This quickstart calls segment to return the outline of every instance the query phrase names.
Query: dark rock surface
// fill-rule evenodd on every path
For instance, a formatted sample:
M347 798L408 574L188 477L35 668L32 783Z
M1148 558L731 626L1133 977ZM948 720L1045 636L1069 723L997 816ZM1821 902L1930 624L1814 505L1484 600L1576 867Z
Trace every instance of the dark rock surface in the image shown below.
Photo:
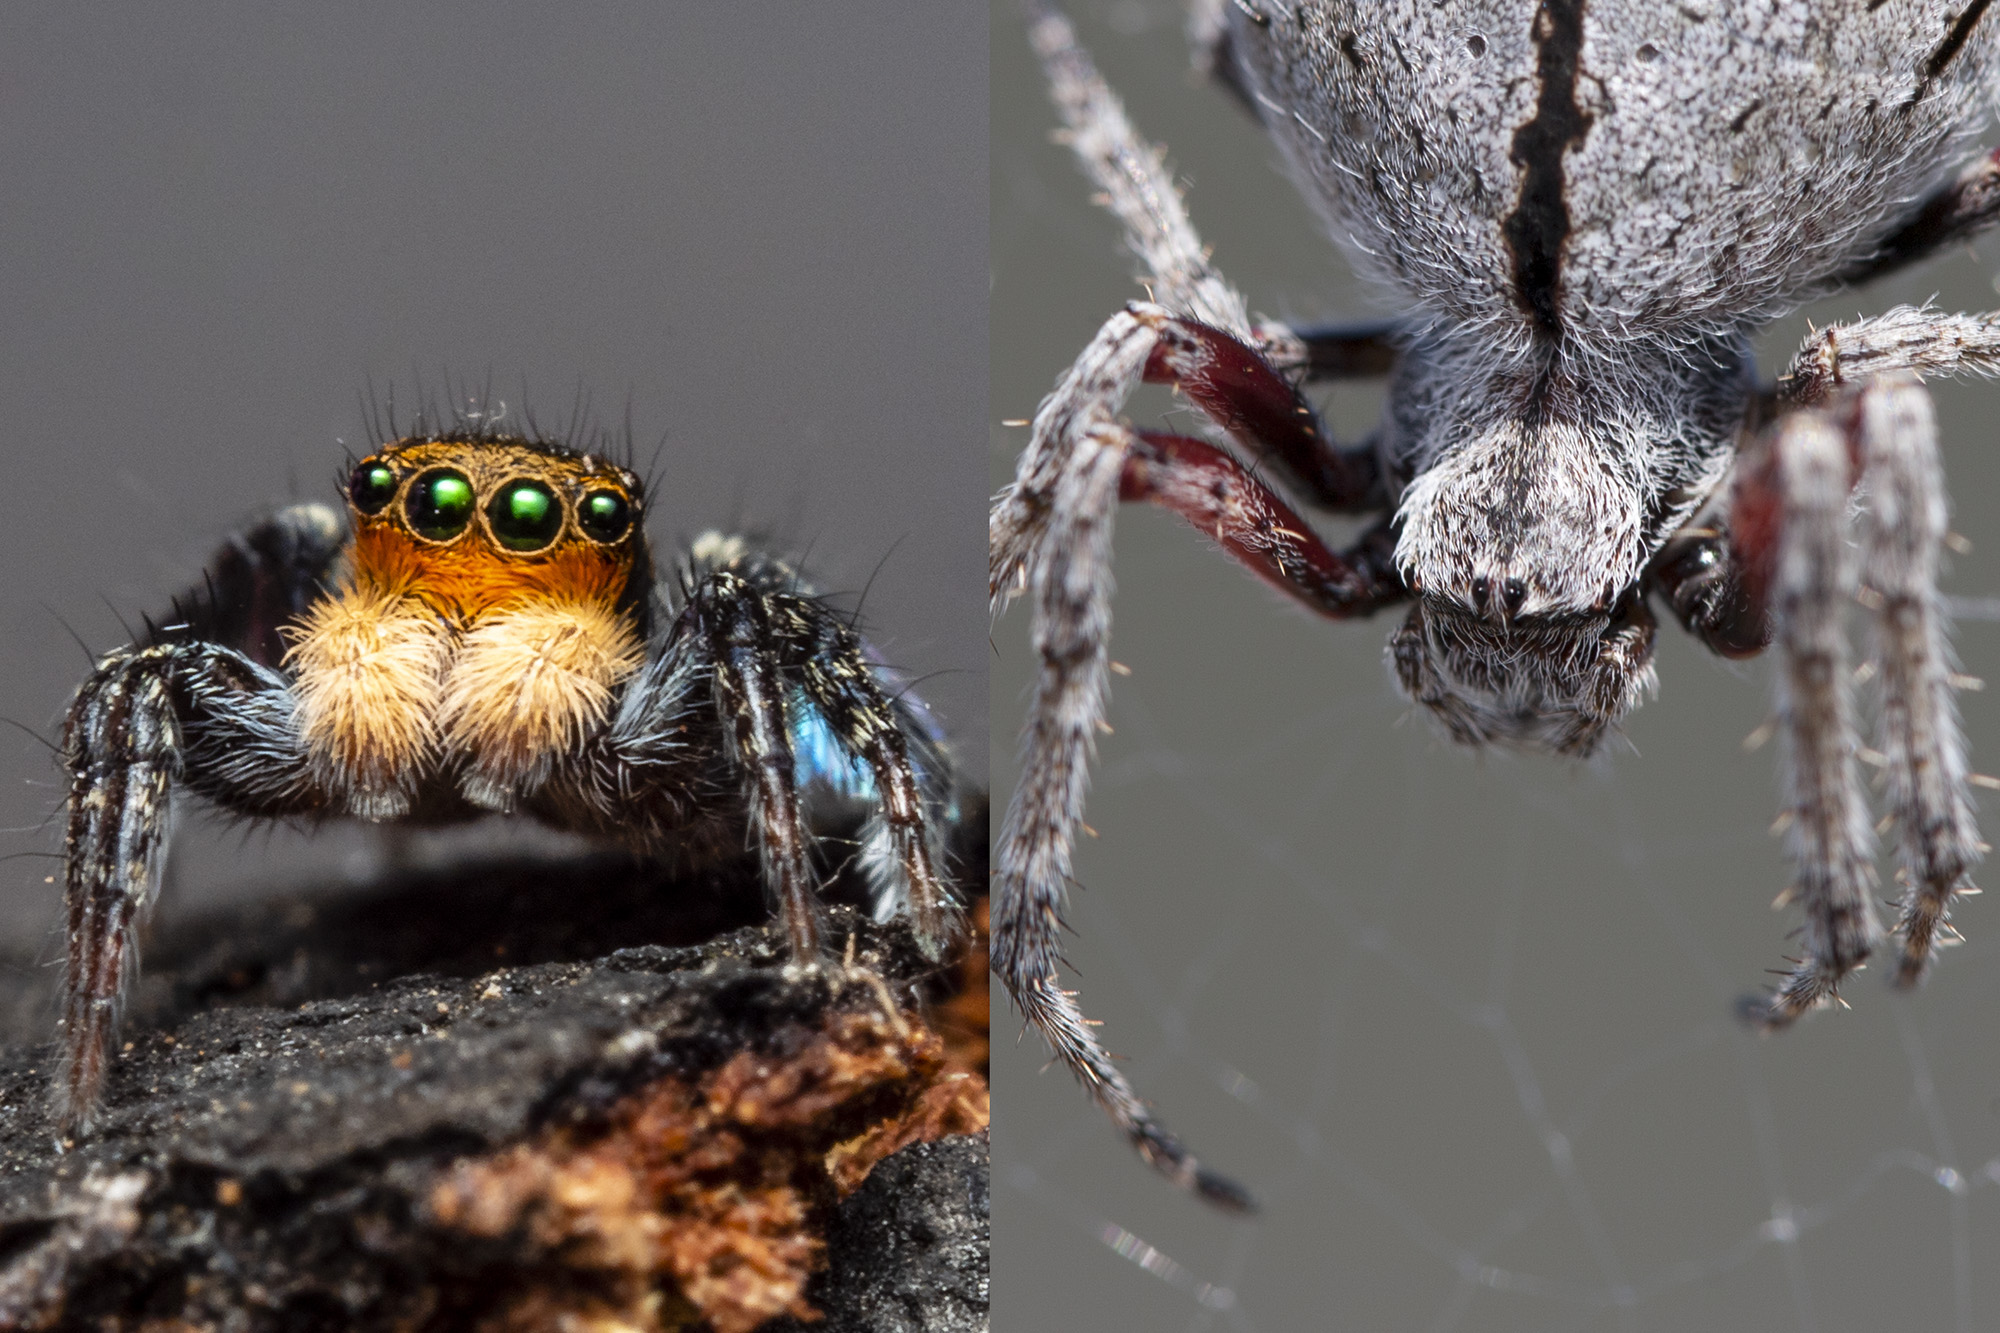
M879 1163L861 1188L842 1202L829 1229L829 1267L814 1278L807 1295L826 1316L823 1322L806 1325L787 1317L765 1326L772 1333L979 1333L988 1327L990 1173L986 1134L957 1136L911 1146Z
M162 931L124 1028L128 1047L111 1076L104 1127L84 1142L58 1145L45 1110L51 1049L45 1040L0 1049L0 1329L432 1329L525 1327L521 1283L534 1280L532 1227L495 1236L448 1225L436 1193L450 1170L532 1143L587 1144L630 1103L661 1088L698 1089L738 1056L776 1068L857 1015L888 1031L942 973L919 957L901 925L876 926L844 907L829 915L829 938L850 943L853 966L786 967L780 937L758 924L713 937L716 928L765 917L752 866L724 867L693 883L612 858L569 863L473 866L336 900L279 902ZM985 1327L986 1166L983 1137L960 1136L903 1148L845 1200L783 1168L831 1263L807 1292L829 1329L968 1329ZM834 1143L902 1112L924 1073L898 1065L870 1084L861 1075L816 1133ZM650 1327L703 1327L669 1289ZM34 1010L17 995L0 995L0 1013ZM817 1140L789 1145L802 1162L823 1150Z

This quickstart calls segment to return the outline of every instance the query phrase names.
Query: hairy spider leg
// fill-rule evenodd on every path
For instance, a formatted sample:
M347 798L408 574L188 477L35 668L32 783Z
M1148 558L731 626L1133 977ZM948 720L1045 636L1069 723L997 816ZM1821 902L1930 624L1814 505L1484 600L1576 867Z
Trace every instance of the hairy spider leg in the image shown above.
M1786 843L1795 878L1791 893L1804 907L1803 956L1770 1002L1766 1025L1783 1024L1834 995L1841 980L1866 960L1882 934L1871 899L1874 883L1872 830L1857 767L1852 671L1845 627L1846 612L1858 589L1857 561L1847 534L1846 512L1852 476L1847 435L1831 414L1806 411L1781 420L1771 440L1772 466L1749 486L1770 485L1776 491L1779 514L1769 593L1779 655L1777 714L1787 748Z
M1330 441L1316 413L1291 381L1274 368L1263 354L1227 332L1188 319L1171 317L1157 327L1157 342L1145 365L1145 382L1173 385L1235 442L1280 472L1309 500L1331 510L1351 512L1384 508L1376 451L1371 447L1340 450ZM1392 348L1380 361L1381 370L1364 369L1354 373L1387 373L1394 365Z
M1948 517L1933 408L1928 394L1911 378L1899 376L1864 388L1855 406L1868 499L1862 517L1864 588L1874 615L1880 670L1879 748L1885 759L1886 799L1896 826L1903 888L1897 930L1903 945L1895 979L1905 989L1920 982L1931 963L1940 933L1950 939L1949 908L1953 898L1972 889L1968 875L1983 853L1969 792L1966 750L1954 699L1956 677L1936 588Z
M1241 1187L1206 1170L1152 1115L1113 1062L1074 998L1059 985L1061 910L1107 686L1112 512L1120 499L1159 504L1215 538L1234 559L1327 616L1364 614L1406 594L1392 564L1393 540L1383 524L1343 556L1330 551L1284 501L1225 452L1200 440L1132 431L1116 414L1159 348L1161 330L1191 327L1156 307L1136 303L1108 321L1038 412L1016 483L995 508L989 587L1000 604L1027 590L1034 605L1032 636L1042 669L1023 735L1023 773L1003 823L993 885L994 968L1022 1010L1147 1161L1172 1180L1227 1208L1252 1206ZM1233 403L1212 384L1205 392L1220 408ZM1247 410L1234 416L1239 430L1255 416Z
M1041 667L1022 737L1023 771L1003 822L993 877L993 967L1023 1013L1146 1161L1175 1183L1233 1211L1255 1206L1243 1187L1206 1169L1152 1114L1114 1062L1072 993L1060 985L1062 912L1107 688L1112 518L1119 499L1154 503L1182 515L1253 572L1330 617L1361 614L1406 595L1392 568L1387 526L1375 528L1345 555L1328 550L1286 502L1228 453L1201 440L1135 431L1117 417L1131 391L1143 381L1173 384L1244 449L1294 482L1303 496L1331 508L1364 512L1385 510L1372 451L1337 450L1286 372L1311 373L1309 347L1280 324L1252 324L1241 296L1212 265L1157 152L1140 140L1063 18L1040 10L1031 31L1073 146L1147 267L1156 301L1133 303L1106 321L1037 411L1014 481L996 500L990 525L989 592L996 612L1025 592L1032 602L1031 638ZM1384 329L1350 336L1344 360L1335 335L1323 335L1325 373L1371 373L1394 365L1392 332Z
M808 630L804 655L796 664L804 696L843 748L866 764L873 779L874 811L862 838L865 867L879 891L878 912L906 904L920 950L936 959L959 929L958 906L941 877L940 819L926 816L949 801L943 760L926 736L923 723L904 700L886 695L863 640L848 623L816 598L806 598L799 612Z
M794 958L804 962L818 954L820 936L818 903L786 721L786 687L770 649L781 633L766 602L733 574L721 571L707 581L708 594L692 604L711 657L717 703L723 711L736 766L743 773L766 886L775 896Z
M1866 576L1862 593L1874 610L1882 676L1881 744L1904 889L1897 931L1904 941L1895 979L1900 986L1915 986L1928 969L1941 933L1949 939L1948 908L1953 897L1973 891L1967 874L1983 853L1966 784L1967 762L1958 722L1946 625L1934 591L1946 519L1943 477L1930 401L1912 375L2000 374L2000 313L1952 314L1903 305L1878 316L1822 329L1806 337L1779 386L1781 407L1823 405L1845 385L1862 385L1847 426L1855 481L1869 498L1862 515ZM1963 224L1934 243L1961 238L2000 219L2000 160L1990 154L1967 167L1953 183L1919 210L1919 217L1958 217Z
M1351 549L1337 554L1329 548L1280 496L1224 451L1201 439L1140 430L1121 471L1119 497L1122 502L1144 502L1172 511L1217 543L1224 553L1271 586L1329 618L1348 618L1403 599L1407 594L1393 563L1395 536L1387 522L1371 528Z
M295 702L287 681L261 658L281 651L274 628L318 591L338 554L343 526L334 511L315 504L283 510L224 547L202 587L175 601L174 620L152 632L150 643L107 654L74 696L64 724L63 763L70 776L65 853L66 956L61 1066L55 1083L56 1121L64 1130L87 1130L101 1092L123 992L137 965L136 929L155 898L169 830L172 788L177 782L242 813L276 817L315 813L326 805L292 720Z
M1856 599L1872 612L1879 671L1878 747L1903 880L1897 985L1913 986L1928 970L1955 896L1974 891L1968 876L1983 854L1967 785L1967 762L1953 694L1955 676L1935 587L1947 511L1930 397L1906 371L1881 376L1812 407L1792 409L1758 436L1739 461L1726 532L1671 551L1659 586L1694 633L1722 653L1744 657L1775 636L1781 655L1779 718L1789 748L1786 833L1797 882L1784 896L1805 908L1804 955L1775 995L1745 1009L1765 1028L1782 1027L1837 994L1838 985L1875 949L1881 934L1872 906L1874 840L1855 762L1858 746L1844 611ZM1846 537L1850 496L1862 491L1859 558ZM1727 540L1728 559L1713 559L1717 540Z
M726 563L696 570L684 614L714 673L716 698L746 783L767 872L796 955L808 959L818 948L817 902L786 707L791 690L797 688L848 752L870 766L876 792L875 826L863 840L883 847L870 869L901 880L886 897L907 901L919 944L933 957L940 955L955 926L954 905L939 876L935 809L942 803L941 766L932 755L921 774L913 756L922 741L916 718L888 699L877 680L860 637L826 602L801 590L795 571L766 557L737 552L725 541Z
M1950 183L1918 202L1904 225L1884 239L1874 253L1841 274L1841 285L1857 286L1925 259L1947 245L1967 241L2000 221L2000 148L1972 159Z
M1870 318L1829 326L1806 337L1779 385L1780 406L1812 406L1823 402L1841 386L1900 371L1926 376L1969 374L1989 376L2000 374L2000 312L1976 314L1950 313L1904 305Z
M1853 768L1856 739L1842 618L1846 601L1857 596L1873 611L1880 681L1879 745L1904 886L1896 932L1903 938L1895 982L1915 986L1930 967L1954 898L1975 891L1968 875L1985 850L1975 826L1944 616L1934 593L1946 512L1934 417L1916 375L2000 374L2000 313L1952 314L1903 305L1877 316L1816 331L1805 339L1768 405L1778 420L1749 434L1720 522L1706 514L1664 548L1650 575L1686 627L1722 656L1751 656L1776 638L1786 658L1779 712L1794 756L1787 800L1788 839L1799 882L1784 896L1804 906L1806 954L1773 998L1748 1002L1745 1014L1765 1028L1782 1027L1836 993L1839 982L1865 959L1880 934L1866 896L1873 883L1873 839ZM1975 190L2000 190L2000 168L1984 157L1918 212L1945 215L1940 199L1958 199L1969 217ZM1849 496L1860 490L1864 579L1852 569L1845 537ZM1978 214L1974 230L2000 218L1998 205Z

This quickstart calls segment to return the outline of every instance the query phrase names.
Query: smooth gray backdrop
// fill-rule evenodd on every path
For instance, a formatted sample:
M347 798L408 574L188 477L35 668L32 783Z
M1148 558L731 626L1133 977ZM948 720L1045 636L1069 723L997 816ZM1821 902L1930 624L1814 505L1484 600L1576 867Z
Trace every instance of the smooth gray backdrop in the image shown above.
M26 6L12 10L0 48L0 476L0 714L49 735L88 659L123 639L119 620L162 608L235 524L278 501L335 497L344 451L368 445L360 394L395 395L406 421L418 390L464 384L560 430L580 389L614 428L629 414L640 468L655 460L650 526L657 543L740 522L809 552L823 587L867 596L865 618L886 656L917 674L975 772L984 768L987 646L980 588L984 492L987 17L972 6L866 3L823 6L737 0L731 4ZM240 835L184 826L162 911L256 885L313 883L368 864L369 838ZM0 851L44 854L57 847L55 769L39 743L8 729L0 748ZM0 932L18 947L53 957L54 862L0 861Z
M1788 876L1775 839L1775 754L1741 747L1769 710L1769 664L1727 667L1663 627L1660 696L1630 719L1632 749L1595 768L1451 749L1398 700L1381 659L1392 617L1341 626L1310 620L1240 574L1175 519L1126 509L1118 519L1115 657L1133 670L1115 686L1072 917L1084 1002L1170 1125L1264 1197L1260 1219L1226 1219L1171 1191L1137 1163L1033 1037L997 1044L995 1322L997 1329L1738 1330L1986 1329L2000 1325L2000 897L1973 899L1958 916L1970 938L1915 997L1888 993L1877 969L1850 986L1853 1006L1766 1041L1736 1027L1730 1005L1779 965L1794 918L1767 907ZM1102 319L1137 290L1112 228L1062 148L1014 6L994 6L992 481L1004 482L1023 433L998 423L1026 415ZM1228 97L1189 76L1177 5L1153 0L1078 0L1082 32L1147 135L1168 146L1217 261L1270 314L1306 320L1376 312L1274 167L1275 153ZM2000 388L1972 384L1937 389L1960 529L1975 545L1949 578L1959 594L2000 595ZM2000 250L1991 245L1808 312L1822 322L1933 294L1951 307L1993 307ZM995 633L995 798L1004 800L1030 666L1023 608ZM2000 768L2000 689L1963 695L1977 764ZM2000 679L2000 626L1964 623L1957 639L1969 672ZM1376 394L1345 387L1331 394L1332 418L1350 440L1374 418ZM1766 346L1766 368L1805 332L1804 316L1786 321ZM1134 401L1133 417L1152 423L1175 409L1156 391Z

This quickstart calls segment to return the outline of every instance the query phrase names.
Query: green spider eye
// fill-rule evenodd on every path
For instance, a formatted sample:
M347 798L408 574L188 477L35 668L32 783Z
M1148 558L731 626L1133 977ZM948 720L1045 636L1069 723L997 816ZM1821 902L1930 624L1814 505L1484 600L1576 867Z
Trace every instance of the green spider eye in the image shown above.
M488 521L495 538L507 549L519 552L532 552L548 546L561 531L563 511L553 492L539 481L513 480L502 485L486 508Z
M376 515L394 498L398 479L394 469L379 461L364 461L355 468L349 480L349 496L357 511L366 516Z
M623 496L609 490L598 490L585 495L579 505L578 523L587 536L601 543L615 542L625 534L631 523L631 508Z
M411 529L419 536L432 542L447 542L462 534L471 519L474 506L474 493L471 484L463 474L451 469L435 469L420 475L410 486L404 504L405 513Z

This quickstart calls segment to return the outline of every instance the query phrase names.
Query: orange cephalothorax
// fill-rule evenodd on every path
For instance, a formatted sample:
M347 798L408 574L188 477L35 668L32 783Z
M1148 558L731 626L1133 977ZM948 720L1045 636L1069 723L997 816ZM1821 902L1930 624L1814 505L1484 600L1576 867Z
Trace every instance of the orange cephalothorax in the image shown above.
M355 529L344 586L297 625L288 660L296 672L302 730L325 776L349 791L353 812L382 818L408 808L410 791L437 760L456 763L461 794L476 804L505 809L545 776L555 753L604 721L617 687L643 660L640 619L650 567L640 520L641 496L634 474L589 456L521 439L405 438L357 464L347 486Z
M542 599L616 602L645 564L638 479L631 473L590 456L520 440L416 439L394 442L357 465L350 477L348 498L355 517L353 581L420 600L446 618L463 624L504 603Z

